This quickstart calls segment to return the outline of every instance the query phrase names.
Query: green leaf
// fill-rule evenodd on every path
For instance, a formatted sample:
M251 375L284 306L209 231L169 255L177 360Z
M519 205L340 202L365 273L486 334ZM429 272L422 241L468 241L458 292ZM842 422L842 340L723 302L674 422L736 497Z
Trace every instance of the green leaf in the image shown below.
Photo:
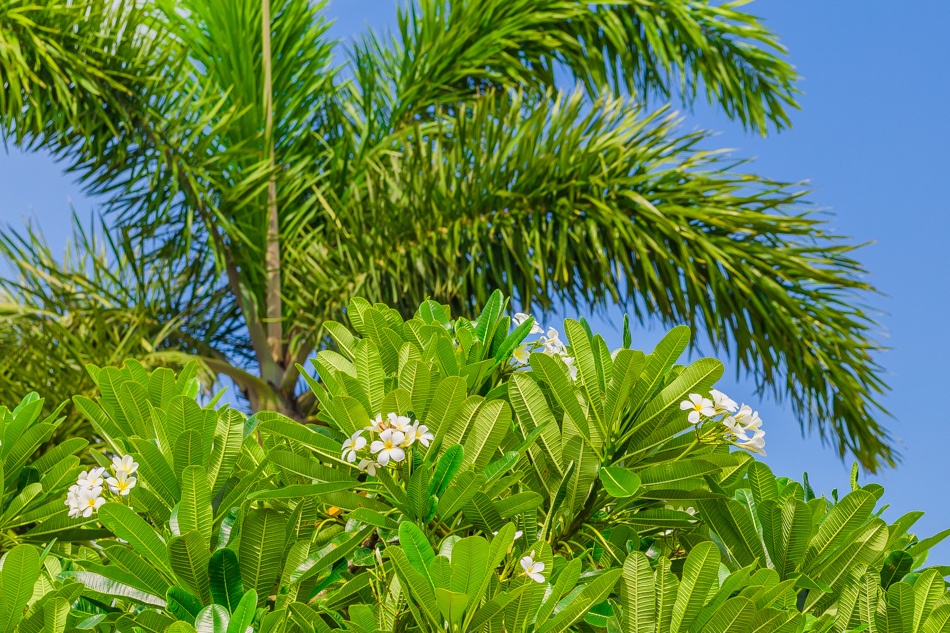
M225 548L216 550L211 556L209 565L210 591L213 602L224 606L229 612L233 614L244 593L237 555L234 551Z
M595 436L594 429L590 429L591 435L588 439L595 445L599 446L606 431L604 412L604 400L601 380L603 373L596 356L593 351L589 335L580 323L572 319L567 319L564 323L565 330L571 346L575 364L578 369L579 382L586 396L589 408L588 414L597 429Z
M435 627L441 628L440 612L434 594L433 590L427 577L419 573L409 561L405 553L401 547L395 547L389 549L392 562L402 584L415 600L409 600L410 608L420 607L423 613Z
M493 291L481 312L475 324L475 332L481 342L489 342L497 322L503 313L506 302L504 296L501 291L497 289Z
M168 608L176 618L193 622L201 609L201 602L197 597L178 587L169 587L168 592L165 597L168 601Z
M359 382L366 390L371 409L368 413L372 415L376 413L385 413L380 410L385 393L384 383L385 373L379 349L374 341L367 339L363 339L356 345L355 362Z
M554 359L542 353L533 353L530 358L531 369L549 386L549 393L559 407L564 410L564 414L588 441L592 441L594 437L588 424L587 419L578 401L573 384L569 383L567 377L564 372ZM542 417L537 419L537 423L543 423L547 417L541 412ZM521 420L519 408L512 402L513 407ZM517 374L512 379L512 385L517 378ZM531 407L532 415L535 415L535 409ZM526 395L525 401L530 400Z
M70 611L70 604L65 598L57 597L50 600L43 605L44 625L44 633L64 633Z
M463 506L462 511L465 516L476 528L481 530L486 533L497 531L500 529L504 522L499 512L487 495L481 491L477 491L469 502Z
M886 615L888 627L887 632L914 632L915 603L914 590L908 583L896 582L886 590Z
M324 326L337 345L351 360L355 358L355 348L358 342L357 338L342 324L332 321L326 321Z
M913 557L905 551L893 551L885 559L880 574L880 583L882 588L887 589L893 584L899 581L913 569Z
M257 430L286 438L299 443L309 448L321 456L322 460L328 461L345 470L355 471L354 466L341 459L340 443L299 423L279 414L262 415L266 412L259 412L257 416L260 422Z
M702 542L692 549L687 557L683 570L682 577L673 607L670 628L671 633L687 631L706 601L706 598L717 579L720 561L719 550L711 542Z
M247 513L243 523L238 554L241 578L248 589L252 589L258 594L258 606L262 606L281 573L281 564L284 551L286 534L286 518L275 510L267 508L258 508Z
M157 596L164 596L169 588L169 584L162 576L150 560L148 561L130 549L124 544L113 541L102 541L100 543L112 565L128 573L142 587Z
M398 526L395 520L378 512L365 508L357 508L349 513L349 519L357 521L372 526L389 530L397 530Z
M450 625L455 625L461 618L468 603L468 595L451 591L440 587L434 589L436 602L440 613Z
M439 459L432 477L429 482L429 494L441 497L450 483L461 468L464 458L464 450L462 446L457 444L449 447Z
M636 495L641 485L640 478L631 471L625 468L613 466L600 468L599 476L604 488L607 493L616 498L628 498Z
M921 540L907 550L908 554L909 554L916 559L927 552L933 547L941 542L949 536L950 536L950 529L947 529L940 532L933 536Z
M429 581L430 585L434 587L432 580L428 573L428 566L435 557L432 547L424 533L414 524L410 522L402 522L399 527L399 542L409 562L415 570Z
M876 501L875 497L869 492L859 489L853 491L844 497L825 517L812 540L810 546L806 552L801 566L802 570L808 570L824 556L849 539L853 532L865 524L873 511Z
M307 499L311 498L320 499L332 493L351 489L360 485L358 481L343 481L337 482L310 484L290 484L276 489L253 492L248 495L248 499L268 500L301 499Z
M198 531L192 530L181 536L173 537L168 543L168 555L171 566L177 576L193 594L199 598L204 606L211 602L211 598L208 573L210 558L207 542Z
M509 383L509 398L513 409L522 429L528 435L520 447L531 455L531 462L537 475L548 494L562 477L561 465L563 461L561 435L559 428L541 390L534 380L525 375L515 374ZM537 445L533 442L537 437Z
M778 498L778 490L775 478L770 469L761 462L755 461L750 464L748 471L748 476L756 506L760 506L767 501Z
M432 499L428 492L429 486L429 470L425 468L419 468L414 471L410 477L406 487L408 517L423 524L428 523L430 512L430 503L434 503L434 499Z
M535 492L527 491L525 492L517 493L496 502L494 504L502 518L510 518L517 515L534 509L539 507L543 504L544 500L542 496Z
M483 582L486 580L486 576L492 573L490 565L490 544L482 537L467 537L456 542L453 547L451 564L452 572L448 587L451 591L470 596L477 597L481 595Z
M158 447L150 441L139 438L130 438L130 442L136 451L135 459L139 465L138 471L139 475L152 491L171 509L181 498L181 493L175 473Z
M538 628L538 633L561 633L574 625L582 619L593 606L602 602L612 591L622 573L621 569L613 569L600 575L587 585L568 607L564 608L546 623Z
M235 464L240 456L245 422L244 416L239 412L230 409L219 414L208 466L208 479L212 495L216 495L231 475Z
M630 405L630 395L646 363L646 358L642 352L622 349L617 354L612 366L611 374L607 392L605 414L605 421L610 426L615 426Z
M159 607L165 607L166 604L164 600L145 591L107 577L104 575L88 571L67 571L60 574L63 578L69 578L85 585L85 591L95 592L103 595L99 598L128 600L147 605Z
M945 582L936 570L928 569L921 573L913 585L914 601L913 631L920 631L924 623L928 618L938 601L946 592Z
M563 462L562 466L566 468L570 463L574 466L565 477L568 483L564 508L576 516L581 512L587 500L596 481L600 461L582 437L575 436L566 439L563 450Z
M175 575L169 563L166 546L156 531L145 521L130 509L118 503L108 502L101 507L98 513L100 522L108 529L119 538L129 543L136 552L154 565L169 578L174 578Z
M251 624L255 615L257 606L257 595L254 589L249 589L242 597L232 614L227 628L226 633L244 633Z
M375 528L370 525L356 532L346 533L337 538L342 540L332 542L328 545L313 553L292 573L287 577L290 583L302 583L330 568L339 561L350 555L362 542Z
M342 432L348 437L361 430L367 425L370 416L358 399L345 395L337 395L331 401L329 409L329 414Z
M783 579L788 577L800 564L812 535L812 516L807 504L791 496L778 500L767 500L758 507L758 512L763 531L763 540L775 569Z
M454 418L466 397L467 393L467 385L465 379L450 375L441 381L435 391L425 419L425 423L436 437L436 441L444 435L448 429L450 421Z
M623 582L621 586L621 598L623 607L624 629L627 633L654 633L655 627L655 611L656 595L654 584L653 572L649 562L645 555L638 551L634 551L627 558L623 567Z
M492 458L505 435L509 432L511 425L511 409L503 400L485 402L479 409L474 419L471 427L463 442L464 456L463 466L471 466L477 471L482 471Z
M472 499L479 490L484 487L486 480L483 474L477 474L470 470L466 470L459 473L440 498L437 507L437 515L443 520L449 519L459 510Z
M196 430L187 430L174 440L174 451L173 464L176 478L180 483L182 480L182 475L186 467L191 466L200 467L204 465L205 456L202 438L202 433Z
M196 633L226 633L230 620L228 611L222 606L217 604L213 604L206 607L199 612L195 619L195 627Z
M213 518L209 486L205 469L199 466L187 466L182 473L182 496L178 511L178 519L179 529L182 534L196 530L205 542L210 542L213 528Z
M399 376L399 385L410 394L412 409L417 418L424 419L428 409L432 386L432 378L428 366L420 360L410 359L401 369Z
M642 427L664 419L666 414L678 408L681 402L686 399L690 393L706 393L721 377L725 369L720 361L710 358L702 358L691 364L675 379L656 396L635 419L635 427Z
M4 630L12 632L20 619L24 610L33 594L33 587L40 575L40 555L38 550L30 545L18 545L8 552L3 559L3 567L0 573L0 616L0 621L5 623Z
M701 499L697 502L703 519L722 540L729 556L741 567L752 564L757 560L761 563L766 562L761 538L748 508L734 499Z
M751 600L740 596L726 600L703 629L704 633L745 633L750 631L755 612L755 607Z

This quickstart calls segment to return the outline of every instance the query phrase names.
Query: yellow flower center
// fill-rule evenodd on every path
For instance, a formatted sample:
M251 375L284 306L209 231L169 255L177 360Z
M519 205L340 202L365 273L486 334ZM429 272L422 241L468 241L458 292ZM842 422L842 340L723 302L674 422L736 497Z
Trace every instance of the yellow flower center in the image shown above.
M694 405L694 410L698 412L700 412L703 408L702 402L698 404Z
M87 502L88 506L90 507L94 507L95 505L96 499L94 498L90 498Z
M392 443L393 442L388 440L384 442L384 445L385 449L390 449L394 448L394 444Z

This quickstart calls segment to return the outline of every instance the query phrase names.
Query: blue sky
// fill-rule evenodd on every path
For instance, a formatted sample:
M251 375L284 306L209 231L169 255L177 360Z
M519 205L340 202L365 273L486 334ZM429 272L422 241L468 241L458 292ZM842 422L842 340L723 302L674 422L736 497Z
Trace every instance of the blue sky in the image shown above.
M761 0L747 6L780 35L802 77L801 111L792 114L793 129L764 139L751 135L716 113L700 107L683 122L684 127L719 130L715 146L734 148L736 156L756 159L749 169L772 178L790 181L808 180L814 190L810 200L834 213L832 228L859 243L874 242L858 253L883 295L869 301L880 312L889 350L880 356L893 390L884 401L895 417L886 421L904 456L902 465L873 478L885 486L889 520L914 509L927 511L916 530L922 537L950 527L950 504L934 493L950 458L950 362L950 331L945 323L950 304L948 251L950 247L950 216L945 188L949 181L950 118L945 115L950 96L950 41L943 30L950 21L950 2L921 0L898 10L893 3L873 0L860 3L819 0ZM0 220L20 226L22 217L32 216L43 228L52 246L65 244L70 201L83 216L96 206L47 156L12 151L0 153ZM785 408L770 401L756 401L751 384L728 373L720 387L734 398L755 405L766 424L769 456L765 460L777 474L798 477L806 470L818 493L847 488L850 463L843 464L831 448L822 447L817 437L802 437L796 420ZM336 37L346 40L369 23L375 27L394 26L395 9L391 0L335 0L329 7ZM619 345L619 313L611 311L602 327L611 345ZM635 332L635 345L650 350L663 332L655 329ZM932 561L950 563L950 542L935 548Z

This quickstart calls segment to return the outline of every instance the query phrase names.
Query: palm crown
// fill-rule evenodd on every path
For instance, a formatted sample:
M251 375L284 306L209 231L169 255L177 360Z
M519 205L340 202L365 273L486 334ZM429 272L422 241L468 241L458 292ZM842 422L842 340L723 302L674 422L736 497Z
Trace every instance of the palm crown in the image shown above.
M659 98L690 104L703 97L754 132L788 126L796 78L772 32L734 6L682 0L612 2L594 5L572 0L421 0L401 10L393 35L368 34L349 48L328 40L321 5L299 0L194 0L98 9L84 30L71 29L75 6L47 0L30 30L18 19L27 5L16 0L0 5L0 42L21 41L22 60L0 56L0 72L10 86L0 105L4 136L25 145L47 147L66 160L93 192L108 196L107 216L123 229L114 239L128 244L145 281L114 308L175 304L143 298L172 292L211 306L225 289L231 297L218 310L194 309L174 316L160 311L153 326L183 332L128 351L159 364L184 351L200 354L211 371L231 376L255 408L277 409L303 420L313 407L295 366L326 342L325 322L338 317L355 294L394 305L408 315L426 295L469 315L498 287L528 306L549 309L558 302L625 305L637 318L701 326L761 387L789 400L801 419L872 468L895 459L885 431L874 419L884 386L872 355L878 348L860 297L870 289L849 247L800 204L801 188L744 173L741 164L704 149L705 133L682 134L671 111L644 106ZM22 275L4 286L16 313L4 320L2 345L42 349L56 342L46 321L67 329L100 307L66 267L35 265L50 254L10 240L3 249ZM178 286L157 281L189 266L205 271L218 282ZM95 50L84 68L46 63L48 49L69 52ZM83 86L77 95L57 88L60 84Z

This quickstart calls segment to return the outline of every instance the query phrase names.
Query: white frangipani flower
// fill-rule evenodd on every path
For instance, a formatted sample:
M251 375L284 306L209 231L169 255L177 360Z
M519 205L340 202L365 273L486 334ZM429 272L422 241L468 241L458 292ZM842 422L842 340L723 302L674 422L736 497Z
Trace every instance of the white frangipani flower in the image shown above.
M98 486L90 489L83 488L78 491L76 503L78 509L83 517L89 517L101 507L105 503L105 499L101 497L102 487Z
M750 406L744 403L739 410L733 415L737 423L744 428L750 426L757 417L757 412L754 412ZM760 420L759 425L762 424Z
M517 347L513 353L514 360L521 365L528 365L530 361L530 351L528 343L523 343Z
M367 472L371 476L376 476L377 469L381 467L381 465L375 461L366 459L362 459L358 465L358 470Z
M121 457L115 456L112 460L112 468L115 473L124 472L128 475L131 475L135 473L139 465L136 463L131 455L125 455Z
M722 392L712 389L710 392L716 409L719 410L731 413L735 413L739 407L737 403Z
M515 326L519 326L530 318L532 318L527 313L519 312L520 313L515 313L512 319ZM533 323L529 334L542 334L543 330L538 323L536 319L534 323Z
M115 477L111 477L106 480L110 490L114 494L118 494L122 496L127 496L136 483L136 478L128 475L126 471L122 470L118 470Z
M701 396L701 394L691 393L688 400L681 402L680 407L684 411L689 410L688 421L692 424L698 424L701 420L701 416L711 417L716 414L712 401Z
M733 416L729 416L722 420L727 429L727 434L731 434L739 438L744 437L745 430L741 427Z
M750 416L742 421L743 424L746 431L758 431L762 425L762 421L759 416L757 411L753 411Z
M564 343L560 340L558 332L553 328L549 328L546 335L541 340L544 347L543 352L550 356L557 355L561 355L566 351Z
M434 435L431 433L426 425L422 425L419 421L416 421L407 433L407 446L413 442L416 441L420 442L423 446L428 447L430 442L434 439Z
M348 463L354 463L357 456L357 452L365 447L367 443L367 439L362 436L363 431L358 431L342 444L342 456Z
M79 505L79 494L80 488L78 485L74 485L69 488L65 504L69 509L68 516L71 518L77 518L82 514L82 509Z
M541 573L545 568L545 563L533 559L535 553L533 550L530 554L521 558L519 563L524 570L524 575L539 583L545 582L545 578Z
M524 532L520 530L516 530L516 533L515 531L512 541L516 541L523 536ZM499 532L500 531L493 531L492 534L493 536L497 536Z
M744 436L742 439L746 441L735 445L741 448L748 450L753 453L759 454L763 456L768 456L764 449L765 445L765 432L760 429L756 429L752 437Z
M98 487L100 488L103 484L103 478L102 476L106 468L96 467L86 471L81 472L77 479L77 484L80 488L91 489Z
M379 434L387 428L387 422L383 420L382 414L377 414L375 418L370 420L371 425L364 427L364 430L370 432Z
M572 381L576 381L577 377L578 369L576 365L574 365L574 357L566 356L561 355L561 359L567 367L569 372L570 378Z
M396 413L389 413L387 416L387 420L390 428L395 429L404 433L405 433L412 428L412 421L409 417L397 415Z
M388 429L379 434L379 440L374 441L371 445L370 450L376 454L376 461L382 466L386 466L390 460L397 462L402 461L405 457L405 452L401 446L406 438L403 432L393 429Z

